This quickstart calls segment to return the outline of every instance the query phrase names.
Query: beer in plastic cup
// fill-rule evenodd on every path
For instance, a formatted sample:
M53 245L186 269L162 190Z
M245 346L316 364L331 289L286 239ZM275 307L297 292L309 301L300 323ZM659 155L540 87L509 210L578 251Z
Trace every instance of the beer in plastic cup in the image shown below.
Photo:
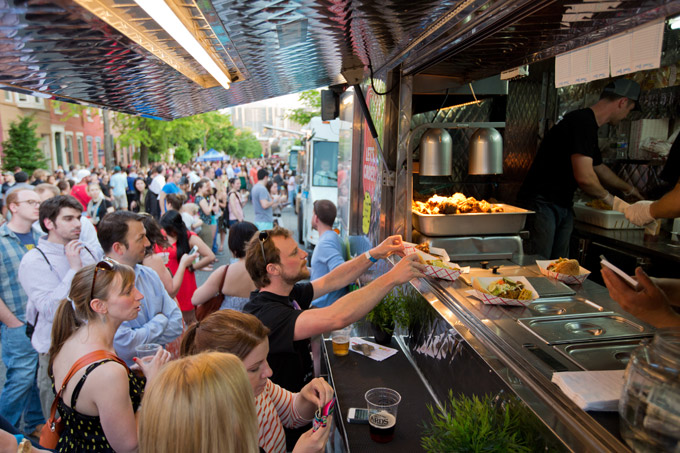
M139 345L135 348L136 352L136 357L146 363L150 362L156 354L158 350L162 348L162 346L158 344L152 343L145 344Z
M334 355L339 356L344 356L348 355L349 349L349 343L351 331L351 325L342 329L331 332L332 346Z
M388 388L375 388L366 392L365 397L367 403L369 414L369 431L372 440L379 443L385 443L390 442L393 438L396 425L397 411L401 398L400 393Z

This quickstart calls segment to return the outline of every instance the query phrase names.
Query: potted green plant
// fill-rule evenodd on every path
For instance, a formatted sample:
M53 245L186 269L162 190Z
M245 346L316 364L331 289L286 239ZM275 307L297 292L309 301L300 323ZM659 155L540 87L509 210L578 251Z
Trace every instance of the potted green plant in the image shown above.
M395 328L395 321L399 318L401 311L400 299L401 295L400 288L395 288L383 298L381 302L372 309L366 316L366 320L371 324L371 328L374 334L375 342L382 345L389 345Z
M450 390L448 400L442 408L427 407L433 420L424 424L424 435L421 440L421 444L426 452L464 451L469 452L513 452L522 453L551 451L555 448L559 449L544 432L543 425L537 418L516 396L502 393L495 396L488 394L480 398L461 395L455 397Z

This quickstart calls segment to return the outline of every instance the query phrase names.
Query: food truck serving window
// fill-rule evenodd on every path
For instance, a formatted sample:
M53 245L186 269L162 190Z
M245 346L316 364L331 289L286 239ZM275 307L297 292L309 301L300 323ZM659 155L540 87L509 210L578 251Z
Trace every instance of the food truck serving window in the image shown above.
M337 187L338 142L323 142L319 141L314 143L313 179L312 186Z

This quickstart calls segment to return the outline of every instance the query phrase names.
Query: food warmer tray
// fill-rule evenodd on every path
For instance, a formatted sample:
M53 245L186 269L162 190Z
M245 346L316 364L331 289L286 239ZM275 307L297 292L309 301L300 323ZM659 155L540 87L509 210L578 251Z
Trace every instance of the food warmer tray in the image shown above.
M611 210L603 210L590 207L583 203L575 203L573 207L575 219L580 221L606 229L641 229L644 227L639 227L628 221L623 213Z
M588 371L603 370L618 370L626 368L632 351L640 345L641 339L627 339L629 340L606 341L576 344L554 346L554 348L581 367Z
M437 237L448 236L472 236L498 234L516 234L524 227L527 215L535 212L501 203L493 204L504 208L504 212L496 213L437 214L421 214L412 210L413 225L416 230L425 235Z

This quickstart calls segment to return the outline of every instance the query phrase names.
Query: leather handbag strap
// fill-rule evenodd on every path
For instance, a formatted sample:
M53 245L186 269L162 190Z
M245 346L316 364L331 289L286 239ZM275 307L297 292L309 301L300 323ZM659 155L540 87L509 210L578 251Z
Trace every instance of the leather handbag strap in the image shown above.
M224 287L224 283L225 283L229 265L228 263L225 267L225 271L222 279L219 288L218 294L222 294L222 288Z
M90 364L101 360L108 359L118 362L122 365L129 371L129 369L124 361L114 354L104 350L96 350L85 355L75 362L67 374L63 382L61 387L57 393L51 407L50 414L50 420L54 420L56 413L58 401L61 395L69 381L78 370Z

